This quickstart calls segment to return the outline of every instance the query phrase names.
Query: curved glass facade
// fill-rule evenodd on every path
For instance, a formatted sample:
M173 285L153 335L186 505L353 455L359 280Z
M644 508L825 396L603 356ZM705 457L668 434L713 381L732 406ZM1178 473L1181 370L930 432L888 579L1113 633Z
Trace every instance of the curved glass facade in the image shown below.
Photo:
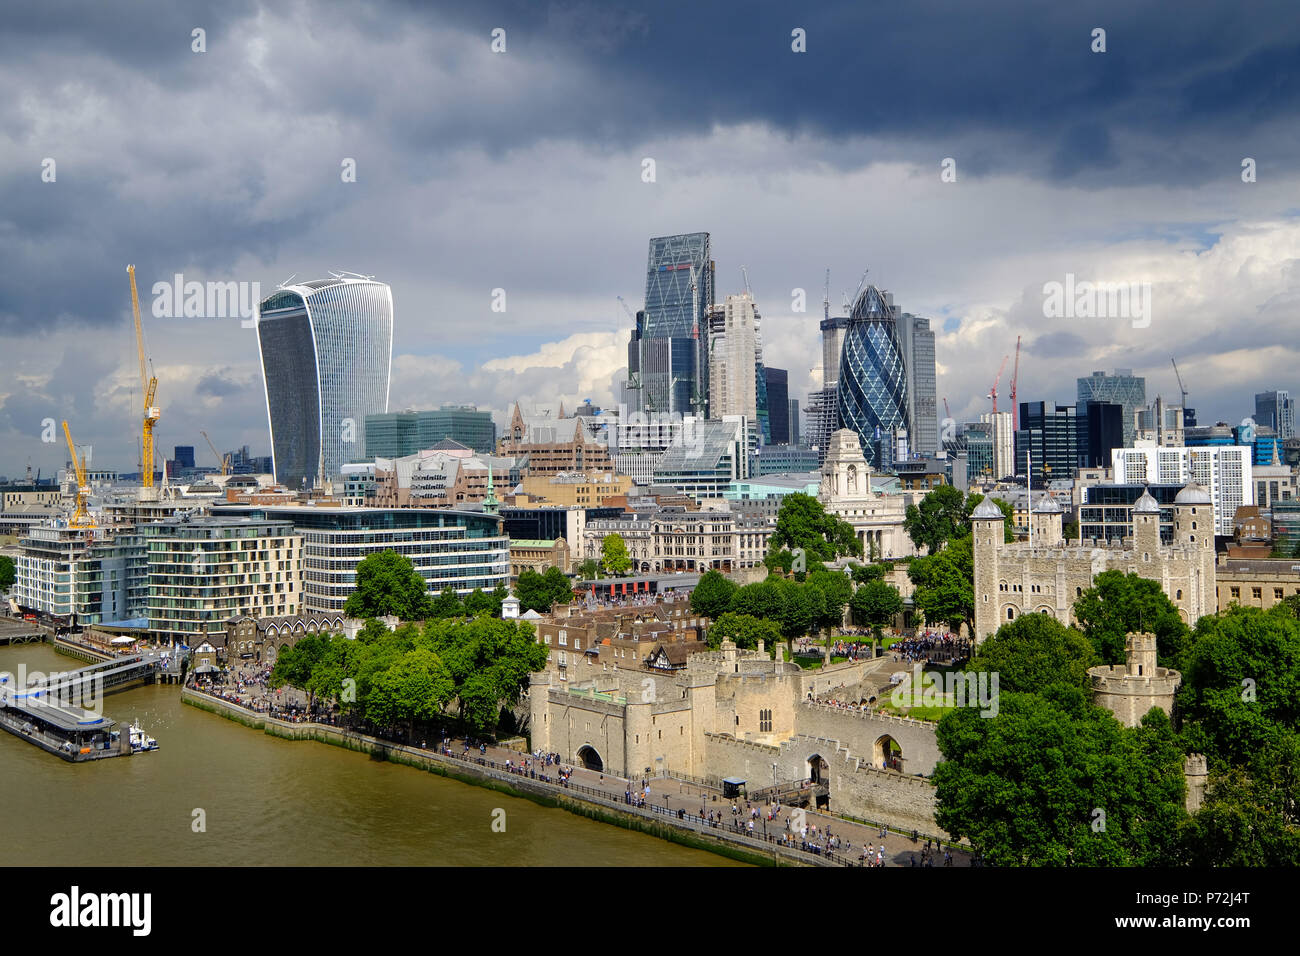
M873 467L882 467L882 443L888 448L894 428L909 428L906 369L902 349L897 335L896 310L875 286L867 286L855 303L844 332L840 363L837 399L840 426L854 430L858 435L865 455Z
M341 278L306 283L279 290L262 302L258 322L259 347L263 366L276 481L294 488L309 487L320 471L329 478L339 474L342 464L365 457L365 416L387 412L391 364L393 317L391 290L387 284L363 279Z

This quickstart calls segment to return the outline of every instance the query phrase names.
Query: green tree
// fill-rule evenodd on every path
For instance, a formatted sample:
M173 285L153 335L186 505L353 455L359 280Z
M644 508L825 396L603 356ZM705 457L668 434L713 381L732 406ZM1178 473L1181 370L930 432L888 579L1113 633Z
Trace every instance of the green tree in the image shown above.
M539 613L550 613L553 604L567 604L572 602L573 596L572 584L559 568L549 567L543 575L527 567L521 572L517 581L515 591L523 609L534 609Z
M441 593L438 597L431 602L429 616L436 618L455 617L465 613L465 609L462 601L454 589L448 586Z
M903 610L902 600L896 588L882 580L874 580L861 585L855 590L850 601L850 606L855 624L870 626L876 639L880 638L882 628L893 621Z
M1282 732L1269 741L1261 752L1251 755L1246 769L1230 766L1212 774L1204 804L1183 830L1181 861L1195 867L1300 867L1300 815L1297 811L1297 796L1300 792L1300 735Z
M1276 607L1267 612L1254 608L1234 607L1220 614L1202 618L1192 635L1189 648L1181 661L1183 682L1176 699L1189 749L1207 754L1215 764L1244 766L1244 755L1261 752L1277 732L1300 733L1300 624L1286 607Z
M530 673L542 669L546 664L547 648L536 641L533 627L526 622L477 617L466 620L430 621L420 638L446 664L454 683L454 698L463 721L477 734L486 736L496 729L502 705L514 707Z
M815 625L818 629L839 627L842 623L844 609L848 604L852 594L852 584L848 576L841 572L822 570L808 573L805 585L815 588L821 592L822 596L823 613Z
M930 554L937 553L949 540L966 534L969 528L969 516L962 491L947 484L936 487L927 493L918 505L910 505L905 509L904 528L917 548L925 547Z
M719 616L708 630L707 639L709 646L714 649L718 648L724 639L733 641L740 649L755 649L760 639L769 647L775 646L780 640L782 635L778 626L774 621L758 618L751 615L726 612Z
M716 570L709 570L702 575L691 594L691 609L694 614L701 615L716 620L729 609L738 586Z
M815 562L828 562L840 555L861 555L861 546L851 525L827 513L818 498L802 493L794 493L784 497L779 510L775 529L769 540L769 554L778 554L783 550L803 549L805 562L810 566ZM785 564L788 571L791 565Z
M1101 662L1091 642L1080 632L1045 614L1026 614L1002 625L994 635L981 643L965 669L970 672L998 673L999 691L1036 693L1053 684L1063 684L1082 689L1089 687L1088 668Z
M602 556L601 561L603 567L607 573L616 576L626 574L631 565L624 539L619 533L611 533L604 536L602 540L601 551Z
M765 580L742 586L735 591L729 608L732 612L751 615L778 622L782 621L785 611L786 592L778 583L780 578L772 577Z
M0 591L6 590L14 585L16 578L15 562L12 558L6 555L0 555Z
M288 685L307 692L309 696L309 711L314 701L314 693L312 680L314 672L326 655L328 644L328 639L317 634L309 634L298 640L295 645L281 652L273 666L269 681L272 688L279 688Z
M1154 632L1157 638L1158 659L1162 665L1173 666L1186 645L1188 630L1174 605L1164 593L1158 581L1117 570L1108 570L1096 576L1092 587L1085 589L1074 605L1074 614L1084 633L1097 649L1103 663L1116 664L1124 662L1126 635L1130 632Z
M599 579L600 573L600 565L598 561L592 558L588 558L579 564L576 570L576 575L579 580L584 581L593 581Z
M443 706L453 695L455 687L450 671L435 653L425 648L417 648L403 654L395 663L375 676L367 699L365 712L368 719L379 726L407 725L409 731L416 722L429 721L439 714Z
M908 574L914 585L913 602L915 607L922 612L927 623L934 625L945 624L956 633L961 624L973 622L974 614L973 560L971 535L954 540L939 553L912 559L908 565Z
M1064 522L1062 534L1065 542L1078 542L1080 533L1079 523L1072 519Z
M862 565L854 563L850 565L853 581L859 584L874 580L879 580L885 577L889 569L886 565L877 563Z
M409 559L390 550L370 554L358 563L356 571L356 588L345 602L344 613L353 618L368 618L394 615L403 620L417 620L426 616L429 604L426 582L414 568Z
M776 578L776 586L785 592L778 621L781 633L786 639L788 646L796 638L809 634L826 615L825 599L822 591L814 585Z
M1147 716L1140 728L1124 728L1109 712L1089 704L1084 690L1055 684L1043 695L1000 692L998 715L988 718L975 708L955 708L940 721L936 736L943 759L935 768L936 822L955 838L969 838L994 866L1140 866L1166 863L1177 851L1179 830L1185 821L1182 755L1168 718L1158 710ZM1098 808L1105 814L1103 828L1096 827Z
M475 588L466 598L464 604L465 613L470 615L485 614L491 614L495 606L499 610L499 604L494 603L493 596L485 593L481 588Z

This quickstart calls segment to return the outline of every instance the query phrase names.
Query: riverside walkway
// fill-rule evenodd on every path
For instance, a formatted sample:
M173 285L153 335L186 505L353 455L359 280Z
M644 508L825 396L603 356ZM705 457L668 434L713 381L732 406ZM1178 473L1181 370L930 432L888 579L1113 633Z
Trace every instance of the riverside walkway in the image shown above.
M269 721L296 737L313 731L371 745L369 749L419 765L439 765L453 771L507 784L528 792L576 802L666 826L787 862L817 866L866 866L863 847L872 847L872 865L893 866L922 865L924 837L913 843L911 836L888 830L882 839L880 827L811 810L722 799L720 792L708 786L668 777L657 777L642 784L579 767L565 768L567 779L561 779L561 765L497 745L483 745L483 750L462 738L445 738L429 746L415 746L346 730L327 723L290 723L189 686L185 692L213 701L218 713L239 714L234 718L264 728ZM952 866L971 866L969 852L963 848L952 848ZM944 850L936 850L929 865L945 866Z

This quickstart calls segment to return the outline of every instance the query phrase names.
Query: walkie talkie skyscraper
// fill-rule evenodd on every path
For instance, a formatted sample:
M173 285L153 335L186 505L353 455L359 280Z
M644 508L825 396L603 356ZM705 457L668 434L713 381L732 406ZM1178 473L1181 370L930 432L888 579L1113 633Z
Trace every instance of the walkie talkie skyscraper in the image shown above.
M278 482L295 489L310 487L315 481L337 476L342 465L365 454L365 416L388 411L393 331L393 306L390 286L367 277L344 272L329 279L283 285L260 304L257 331L265 385L275 478Z

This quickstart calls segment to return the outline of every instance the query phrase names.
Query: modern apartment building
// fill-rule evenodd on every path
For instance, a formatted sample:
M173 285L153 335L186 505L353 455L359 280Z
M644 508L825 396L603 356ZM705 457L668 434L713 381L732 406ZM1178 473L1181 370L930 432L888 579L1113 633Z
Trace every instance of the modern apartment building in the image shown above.
M303 606L303 540L286 520L229 516L174 520L138 526L148 557L148 628L155 637L194 646L225 630L225 622L233 616L268 617L296 615Z
M11 595L22 610L64 619L70 624L87 625L140 620L147 615L147 560L143 541L131 530L97 529L93 531L68 528L66 520L61 518L29 529L19 543L19 553L15 560L16 581Z
M1234 519L1238 506L1255 504L1250 446L1169 447L1145 446L1137 448L1116 449L1113 453L1113 479L1116 484L1198 484L1207 490L1212 502L1216 535L1231 536L1234 532Z

